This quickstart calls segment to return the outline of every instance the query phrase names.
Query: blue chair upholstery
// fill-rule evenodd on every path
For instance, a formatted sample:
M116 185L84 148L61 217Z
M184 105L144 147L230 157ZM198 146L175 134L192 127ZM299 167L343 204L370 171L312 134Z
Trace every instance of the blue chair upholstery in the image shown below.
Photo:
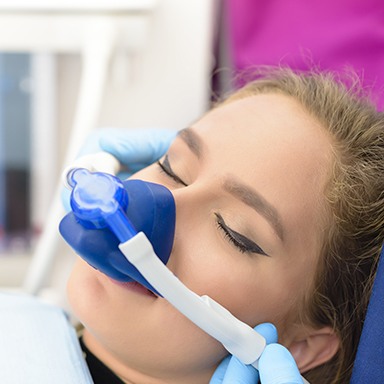
M352 375L351 384L360 384L364 383L375 384L384 383L384 246L383 246L376 276L361 337L359 344Z

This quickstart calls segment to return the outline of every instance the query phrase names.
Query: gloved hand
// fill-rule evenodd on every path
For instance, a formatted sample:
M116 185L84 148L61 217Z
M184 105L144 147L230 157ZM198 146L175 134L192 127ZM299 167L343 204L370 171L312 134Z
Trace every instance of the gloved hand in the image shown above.
M124 180L134 173L158 160L167 150L177 133L176 131L163 129L134 129L112 128L106 128L104 129L99 129L89 136L80 151L78 157L102 151L105 151L115 156L124 167L124 171L119 173L119 177ZM69 202L70 193L67 189L63 189L62 196L62 202L67 212L71 210Z
M266 323L256 326L255 330L265 337L268 344L262 354L259 360L259 372L253 367L249 365L245 365L239 361L236 357L229 356L223 360L216 370L211 379L210 384L257 384L260 380L262 384L302 384L303 382L300 373L292 356L286 348L279 344L276 344L277 340L277 334L276 329L272 324Z
M260 380L262 384L303 384L303 380L293 357L285 347L279 344L274 343L267 345L259 361L259 368Z
M177 133L176 131L161 129L106 129L99 132L99 143L101 150L108 152L118 159L120 163L127 167L128 173L121 177L125 179L131 174L136 172L158 160L167 150Z

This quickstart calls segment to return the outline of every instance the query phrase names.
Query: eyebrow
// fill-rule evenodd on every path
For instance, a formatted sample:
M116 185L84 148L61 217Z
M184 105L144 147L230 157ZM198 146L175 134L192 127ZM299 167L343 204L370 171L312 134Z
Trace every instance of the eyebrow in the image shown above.
M194 154L199 158L202 156L203 144L201 138L190 128L186 128L178 132L177 136L181 138L187 145Z
M252 208L264 217L271 225L278 237L283 241L284 237L284 231L281 222L281 218L276 208L255 190L237 180L234 176L230 176L225 179L223 186L226 191ZM191 128L186 128L180 131L176 134L183 140L194 154L199 158L202 156L204 147L202 140Z
M284 237L284 232L283 227L281 223L281 218L277 211L275 207L256 191L248 186L240 182L233 177L230 176L225 180L223 185L225 190L235 197L243 202L252 208L260 214L269 222L280 239L283 241Z

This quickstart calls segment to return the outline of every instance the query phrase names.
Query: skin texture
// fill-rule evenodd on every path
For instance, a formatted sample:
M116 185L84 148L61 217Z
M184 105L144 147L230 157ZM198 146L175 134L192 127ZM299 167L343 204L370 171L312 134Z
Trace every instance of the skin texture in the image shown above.
M183 132L175 139L166 157L159 160L166 169L170 167L180 180L175 180L164 172L157 163L133 175L137 178L165 185L171 190L175 198L177 213L175 240L168 266L184 284L199 295L207 294L231 311L234 315L252 326L265 322L274 322L282 336L280 342L293 350L298 349L298 360L303 355L302 340L321 331L294 324L292 320L303 296L310 289L317 263L325 217L323 192L332 167L332 152L331 141L321 126L306 113L297 102L287 96L276 94L261 94L232 102L211 111L191 127L193 134ZM85 326L84 340L90 349L128 383L207 383L217 365L226 354L222 346L205 334L163 299L119 286L80 259L75 266L68 284L68 296L74 312ZM217 223L219 214L227 226L256 243L266 255L255 252L242 252L231 242ZM238 185L245 185L257 193L258 197L244 192ZM318 365L320 360L304 361L301 366ZM264 200L274 208L265 207Z

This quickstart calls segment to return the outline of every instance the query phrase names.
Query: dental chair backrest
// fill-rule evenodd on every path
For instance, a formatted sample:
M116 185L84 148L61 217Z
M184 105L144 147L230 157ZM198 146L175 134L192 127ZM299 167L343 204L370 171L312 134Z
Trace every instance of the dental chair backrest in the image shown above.
M359 384L364 383L375 384L384 383L384 246L383 246L380 258L377 272L367 312L362 333L359 344L357 355L355 361L351 380L351 384Z

